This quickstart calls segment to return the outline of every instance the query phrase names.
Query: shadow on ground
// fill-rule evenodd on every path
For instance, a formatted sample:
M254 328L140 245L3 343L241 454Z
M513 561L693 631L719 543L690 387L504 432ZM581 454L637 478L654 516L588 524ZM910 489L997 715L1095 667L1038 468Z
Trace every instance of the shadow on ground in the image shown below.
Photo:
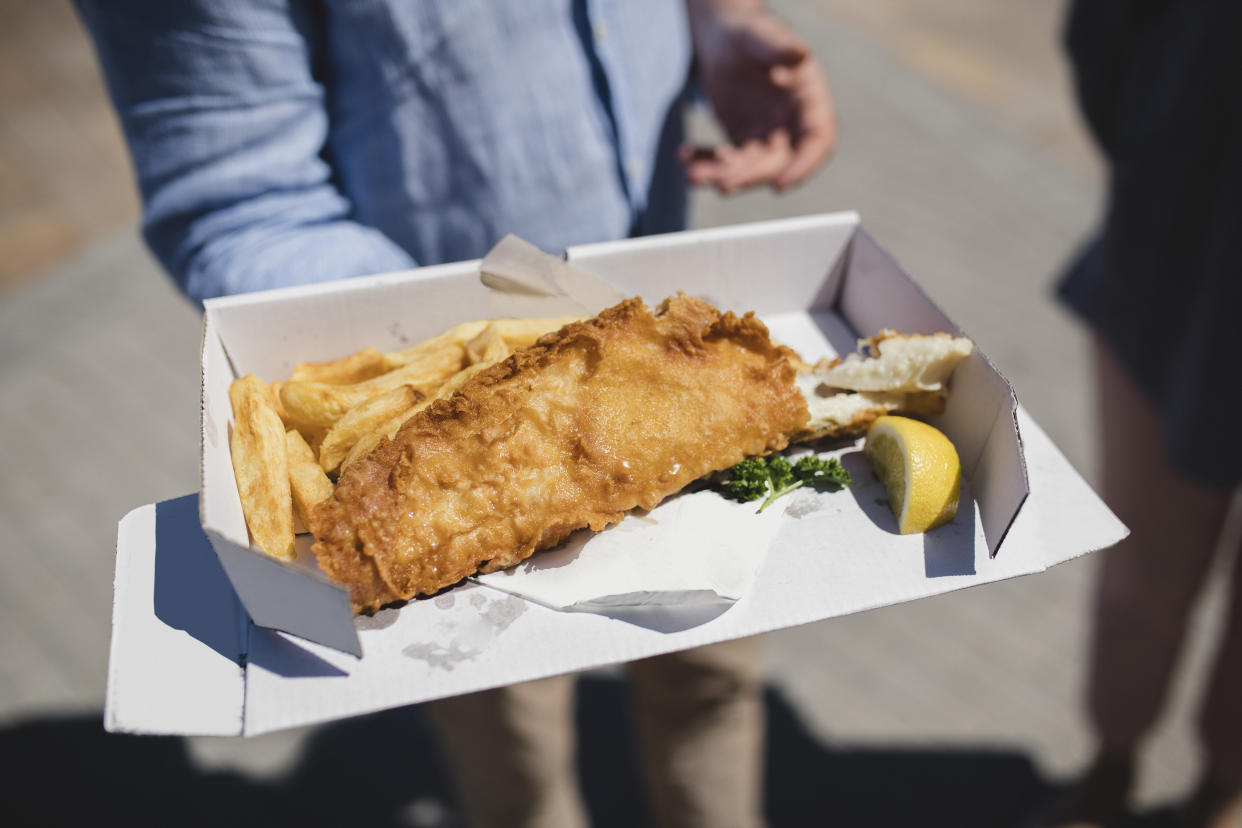
M236 774L198 770L181 738L120 736L104 733L98 716L31 721L0 731L0 766L3 770L5 823L17 825L114 824L133 826L252 824L318 826L460 826L449 777L439 761L434 737L416 706L326 725L313 732L298 763L280 780L264 783ZM773 691L768 691L767 813L772 828L800 826L962 828L1012 826L1051 790L1025 755L1003 750L958 748L847 747L822 743L810 735L789 703ZM582 741L580 772L593 823L598 828L630 828L645 824L626 685L618 679L587 677L580 683L578 712ZM1170 823L1159 813L1131 819L1124 828L1160 828Z

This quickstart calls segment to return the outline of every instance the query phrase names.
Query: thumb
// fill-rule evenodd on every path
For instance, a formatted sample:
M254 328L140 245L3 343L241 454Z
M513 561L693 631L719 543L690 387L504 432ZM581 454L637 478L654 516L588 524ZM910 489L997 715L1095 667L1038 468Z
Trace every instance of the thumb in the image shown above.
M773 66L795 66L808 56L808 49L801 39L779 20L766 14L754 18L746 24L742 41L743 50L748 58L764 65Z

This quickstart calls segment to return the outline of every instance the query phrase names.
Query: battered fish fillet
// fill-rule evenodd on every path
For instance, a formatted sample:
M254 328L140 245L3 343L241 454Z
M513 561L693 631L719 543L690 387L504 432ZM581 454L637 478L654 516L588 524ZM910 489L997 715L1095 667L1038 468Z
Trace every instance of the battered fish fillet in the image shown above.
M413 416L391 440L344 470L333 497L317 506L310 521L320 568L348 588L356 611L370 611L391 602L435 592L470 575L509 567L585 526L597 532L635 508L650 508L700 477L730 467L746 457L785 449L791 436L805 432L810 419L807 403L795 380L795 353L770 341L766 327L754 317L722 313L701 300L678 295L653 311L637 299L627 300L592 319L570 325L475 376L456 393Z

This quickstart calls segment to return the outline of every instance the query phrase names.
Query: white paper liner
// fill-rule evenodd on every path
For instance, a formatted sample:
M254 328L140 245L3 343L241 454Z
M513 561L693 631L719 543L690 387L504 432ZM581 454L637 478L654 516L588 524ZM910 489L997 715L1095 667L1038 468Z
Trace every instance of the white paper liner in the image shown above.
M716 617L746 593L779 530L786 501L780 500L758 515L758 502L739 504L710 489L675 496L645 514L635 514L600 533L577 531L561 547L538 553L514 568L478 577L482 583L556 610L592 612L662 630L685 629Z

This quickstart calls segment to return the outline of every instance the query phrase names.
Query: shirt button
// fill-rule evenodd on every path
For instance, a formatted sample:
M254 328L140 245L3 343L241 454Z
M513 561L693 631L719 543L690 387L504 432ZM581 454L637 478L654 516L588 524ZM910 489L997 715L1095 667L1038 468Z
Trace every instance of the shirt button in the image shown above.
M640 159L634 158L630 158L626 164L626 171L628 176L633 179L638 179L642 177L644 170L644 164Z
M601 22L602 23L596 23L593 27L593 33L594 39L597 44L602 44L606 42L609 36L609 31L607 25Z

